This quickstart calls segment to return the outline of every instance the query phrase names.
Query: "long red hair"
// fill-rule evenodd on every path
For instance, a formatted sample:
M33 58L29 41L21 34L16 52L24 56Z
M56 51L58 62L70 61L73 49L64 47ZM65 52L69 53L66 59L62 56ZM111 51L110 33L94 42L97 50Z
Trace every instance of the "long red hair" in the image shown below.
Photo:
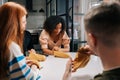
M5 77L7 75L8 67L7 69L10 54L8 53L10 53L9 48L9 46L13 40L15 42L21 47L21 51L22 51L23 41L23 35L21 27L22 28L21 22L22 24L22 21L21 20L24 15L27 15L27 12L25 8L19 4L18 4L14 2L7 2L1 6L0 9L0 43L1 41L0 46L0 69L1 75L0 73L0 78Z

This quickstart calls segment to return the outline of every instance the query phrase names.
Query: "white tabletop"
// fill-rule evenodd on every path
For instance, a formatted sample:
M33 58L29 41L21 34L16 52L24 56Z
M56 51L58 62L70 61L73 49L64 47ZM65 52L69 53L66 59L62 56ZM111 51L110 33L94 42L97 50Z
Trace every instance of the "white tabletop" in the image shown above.
M62 80L63 75L66 67L66 62L67 64L68 59L64 58L57 58L53 56L48 56L46 60L47 61L41 62L40 61L40 65L44 67L40 70L41 80ZM90 80L97 74L102 72L103 70L103 68L100 60L99 57L93 55L92 54L89 62L86 67L82 68L77 70L76 72L72 73L72 80ZM70 53L70 54L73 58L75 57L75 53Z

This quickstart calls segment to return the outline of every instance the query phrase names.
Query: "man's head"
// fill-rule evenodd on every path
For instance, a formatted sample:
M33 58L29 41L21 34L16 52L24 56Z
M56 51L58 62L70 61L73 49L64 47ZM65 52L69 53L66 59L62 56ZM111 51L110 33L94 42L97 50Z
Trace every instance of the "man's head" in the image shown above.
M98 42L102 43L103 45L109 47L113 47L120 46L120 41L119 43L120 39L120 5L117 3L104 3L100 5L96 7L95 7L88 12L85 16L84 21L85 25L85 29L87 33L88 43L93 47L98 44Z

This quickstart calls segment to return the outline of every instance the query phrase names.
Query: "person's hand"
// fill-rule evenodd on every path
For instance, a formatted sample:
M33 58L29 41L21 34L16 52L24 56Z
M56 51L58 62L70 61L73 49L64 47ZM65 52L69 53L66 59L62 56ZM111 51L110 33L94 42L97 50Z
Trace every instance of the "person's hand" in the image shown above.
M36 60L26 60L27 65L30 67L34 66L33 65L40 69L40 65L38 61Z
M81 48L77 51L79 52L80 51L81 52L82 51L82 53L86 53L91 55L94 54L95 54L92 50L89 45L87 45L80 47ZM81 50L81 49L82 49L83 50Z
M27 57L26 58L26 62L29 67L31 67L33 65L33 61L31 60Z
M55 51L59 51L59 47L58 46L54 46L52 50Z
M72 59L70 58L67 63L66 66L66 68L63 76L63 80L70 80L71 75L72 71Z
M37 52L33 49L32 49L27 52L31 53L35 53Z
M72 64L73 65L72 68L72 72L77 72L75 71L79 68L85 67L89 61L90 59L90 55L94 54L94 53L91 49L89 45L85 45L85 46L80 47L77 52L76 56L73 61Z

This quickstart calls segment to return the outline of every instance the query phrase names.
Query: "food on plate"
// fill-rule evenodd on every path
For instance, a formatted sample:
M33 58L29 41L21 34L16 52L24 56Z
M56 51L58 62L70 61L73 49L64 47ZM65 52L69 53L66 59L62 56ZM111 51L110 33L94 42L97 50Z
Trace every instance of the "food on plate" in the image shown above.
M64 58L70 58L70 55L67 53L59 51L54 51L54 55L55 57Z
M73 69L75 72L78 68L82 68L86 66L90 59L90 54L85 53L88 52L88 49L87 49L83 47L81 47L77 52L75 58L73 62Z

